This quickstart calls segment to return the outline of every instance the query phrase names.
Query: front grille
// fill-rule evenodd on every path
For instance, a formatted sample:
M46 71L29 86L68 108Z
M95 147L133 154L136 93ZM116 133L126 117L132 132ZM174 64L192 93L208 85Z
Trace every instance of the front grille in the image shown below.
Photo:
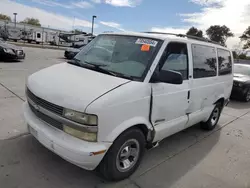
M53 104L45 100L40 98L35 95L27 88L26 90L26 94L29 99L30 99L36 104L50 111L59 115L63 115L63 107Z
M30 108L35 115L40 119L46 123L58 129L63 130L63 126L61 122L59 122L56 120L38 111L30 104L29 103Z
M233 86L237 87L241 87L242 84L240 82L234 81L233 84Z

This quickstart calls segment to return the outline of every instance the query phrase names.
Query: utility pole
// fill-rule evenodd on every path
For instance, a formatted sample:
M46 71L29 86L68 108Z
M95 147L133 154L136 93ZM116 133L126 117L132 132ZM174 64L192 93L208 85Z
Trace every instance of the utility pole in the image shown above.
M74 16L73 20L72 31L74 31L75 27L75 20L76 18Z
M75 19L76 19L74 15L74 17L72 29L73 33L74 31L74 43L75 41L76 40L75 37L76 37L75 34L76 36L75 27ZM74 45L74 44L73 42L73 47ZM71 39L71 36L70 37Z
M92 17L92 30L91 33L93 37L94 27L94 19L98 17L94 15Z
M14 22L16 28L16 19L17 13L13 13L14 17Z

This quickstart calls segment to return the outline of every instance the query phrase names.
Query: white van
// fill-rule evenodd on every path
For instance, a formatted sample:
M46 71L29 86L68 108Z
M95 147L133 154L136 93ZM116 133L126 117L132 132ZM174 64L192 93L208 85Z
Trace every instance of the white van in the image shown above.
M27 97L23 110L28 125L28 129L33 136L46 147L66 160L78 166L88 170L99 169L105 178L112 180L120 180L128 177L136 170L142 158L145 148L155 147L162 139L200 122L203 129L211 130L216 126L223 108L229 100L233 82L233 60L231 51L224 47L207 40L183 35L179 35L156 33L130 33L120 34L110 33L99 35L76 55L72 61L55 65L35 73L28 78L26 91Z

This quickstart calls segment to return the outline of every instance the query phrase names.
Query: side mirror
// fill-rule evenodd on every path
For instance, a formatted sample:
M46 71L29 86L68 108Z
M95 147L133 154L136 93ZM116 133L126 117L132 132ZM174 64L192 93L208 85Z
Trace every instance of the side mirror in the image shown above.
M178 72L174 71L166 70L161 70L159 74L155 73L152 75L151 82L155 83L160 82L168 83L173 84L182 84L183 82L182 74Z

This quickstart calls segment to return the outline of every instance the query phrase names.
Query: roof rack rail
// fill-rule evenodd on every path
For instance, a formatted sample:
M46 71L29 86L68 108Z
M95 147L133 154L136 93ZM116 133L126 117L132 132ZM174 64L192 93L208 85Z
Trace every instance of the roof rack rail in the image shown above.
M173 35L179 37L185 37L196 40L207 42L215 44L222 46L223 46L223 45L219 43L206 38L193 36L192 35L178 34L172 33L156 32L144 32L142 33L154 34L158 34Z

